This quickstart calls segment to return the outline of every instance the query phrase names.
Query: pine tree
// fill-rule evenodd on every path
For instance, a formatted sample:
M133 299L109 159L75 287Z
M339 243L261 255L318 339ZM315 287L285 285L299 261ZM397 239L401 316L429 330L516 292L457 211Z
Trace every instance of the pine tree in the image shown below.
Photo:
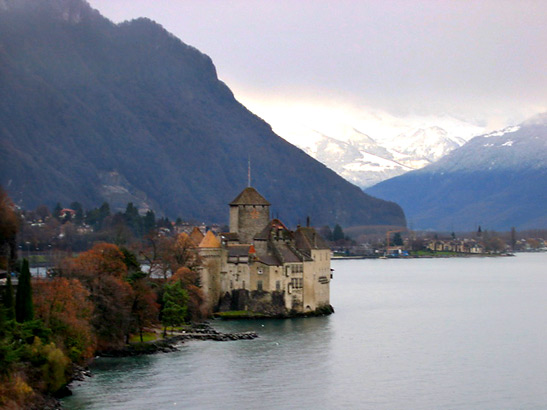
M138 208L134 206L132 202L128 202L124 216L125 222L132 231L136 236L142 236L142 224L143 222L139 214Z
M336 224L333 231L333 241L337 242L336 241L344 239L344 234L343 230L340 225Z
M155 214L152 210L148 210L146 214L143 218L144 235L155 229L156 219Z
M84 211L82 206L80 202L75 201L70 204L70 208L74 210L75 211L75 215L74 216L73 221L76 225L80 225L83 223L84 217Z
M392 242L392 245L395 246L403 246L404 243L400 232L396 232L394 235Z
M62 205L58 202L57 203L53 211L53 217L57 219L58 220L60 220L61 216Z
M183 289L181 281L178 281L170 285L166 283L165 290L163 297L164 306L162 310L162 320L164 327L164 337L165 337L168 326L174 327L175 326L179 326L185 323L188 307L188 300L189 298L187 290Z
M34 310L32 296L31 278L30 273L28 260L24 259L22 269L19 277L19 281L16 296L15 310L16 320L21 323L28 321L33 320L34 316Z
M6 319L9 320L13 320L15 317L14 301L13 292L13 288L11 279L11 275L9 272L8 275L3 297L3 304L5 309Z

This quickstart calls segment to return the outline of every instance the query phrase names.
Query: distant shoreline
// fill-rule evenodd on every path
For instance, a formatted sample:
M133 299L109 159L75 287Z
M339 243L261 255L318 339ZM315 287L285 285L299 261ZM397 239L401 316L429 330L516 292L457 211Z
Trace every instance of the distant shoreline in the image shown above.
M382 259L425 259L448 258L464 258L487 257L513 257L517 255L511 253L501 254L485 254L455 254L451 255L443 254L419 255L401 256L336 256L332 256L330 260L349 260Z

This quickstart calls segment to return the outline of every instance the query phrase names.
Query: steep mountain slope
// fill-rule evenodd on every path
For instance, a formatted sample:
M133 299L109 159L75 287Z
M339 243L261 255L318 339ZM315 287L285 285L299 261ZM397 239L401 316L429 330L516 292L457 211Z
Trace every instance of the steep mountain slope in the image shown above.
M82 0L0 0L0 181L17 203L29 209L43 203L79 201L86 206L95 206L105 199L118 208L131 199L142 208L150 207L166 215L222 222L227 219L227 203L246 185L248 157L253 163L253 184L273 205L274 213L291 225L311 216L314 225L339 223L343 225L380 224L405 225L405 218L399 206L369 196L273 133L271 127L236 101L228 87L217 79L215 68L208 57L183 43L152 21L145 18L115 26Z
M471 230L480 225L488 229L532 228L547 227L547 121L547 114L541 114L517 126L474 138L466 144L430 166L383 182L367 190L371 194L400 203L407 215L409 222L417 229Z

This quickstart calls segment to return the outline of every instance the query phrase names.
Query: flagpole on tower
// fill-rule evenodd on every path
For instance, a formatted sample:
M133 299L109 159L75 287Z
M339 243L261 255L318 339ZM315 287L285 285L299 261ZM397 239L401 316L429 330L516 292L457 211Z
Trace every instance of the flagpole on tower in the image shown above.
M248 157L248 187L251 187L251 165L250 154Z

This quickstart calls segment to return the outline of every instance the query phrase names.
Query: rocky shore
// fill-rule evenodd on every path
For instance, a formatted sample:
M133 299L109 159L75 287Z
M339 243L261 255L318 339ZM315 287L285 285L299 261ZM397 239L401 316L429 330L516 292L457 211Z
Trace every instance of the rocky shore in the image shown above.
M178 346L187 341L196 340L230 341L241 340L251 340L258 337L257 332L227 333L223 333L219 332L206 323L194 324L189 330L177 332L169 337L153 341L141 343L135 343L127 345L120 349L98 352L98 356L103 357L117 357L136 356L149 354L173 352L178 350Z

